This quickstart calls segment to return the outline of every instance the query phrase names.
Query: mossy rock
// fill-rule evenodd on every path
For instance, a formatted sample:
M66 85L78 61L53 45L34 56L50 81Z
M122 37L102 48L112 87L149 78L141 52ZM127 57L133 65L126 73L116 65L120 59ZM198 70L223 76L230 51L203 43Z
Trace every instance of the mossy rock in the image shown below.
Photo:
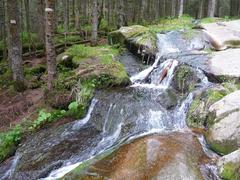
M201 82L200 78L197 75L196 71L191 67L187 65L180 65L175 72L175 74L172 83L171 82L172 87L180 93L182 94L186 94L186 93L190 92L195 89L195 86L200 82Z
M160 31L154 32L151 28L138 25L135 25L127 27L123 27L116 31L110 33L108 37L110 45L116 44L120 44L125 45L129 50L130 51L136 55L147 60L151 59L151 61L153 61L152 59L154 59L157 52L157 32L161 32Z
M225 180L239 180L240 178L240 149L236 151L235 151L232 153L222 157L218 160L217 164L219 171L220 177Z
M219 175L225 180L239 180L240 178L240 163L236 164L232 163L227 163L229 164L224 165L224 169L222 173Z
M189 127L196 128L200 128L211 127L211 126L213 123L214 122L209 119L215 119L209 117L209 110L210 106L216 102L221 99L225 96L230 93L227 89L222 86L218 86L211 88L197 93L195 96L193 101L189 109L187 116L187 123Z

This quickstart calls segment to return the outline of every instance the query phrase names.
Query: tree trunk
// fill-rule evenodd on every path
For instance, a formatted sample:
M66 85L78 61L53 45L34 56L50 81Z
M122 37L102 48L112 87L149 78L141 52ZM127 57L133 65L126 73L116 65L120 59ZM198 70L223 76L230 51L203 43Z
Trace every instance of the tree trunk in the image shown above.
M171 16L174 17L176 16L176 0L172 0L171 5Z
M31 34L30 23L30 16L29 7L30 9L29 4L29 0L24 0L25 9L26 13L26 28L28 36L29 50L30 55L31 53L31 47L34 46L33 43Z
M41 43L45 44L45 15L44 11L45 5L45 1L43 0L38 0L38 7L37 11L38 15L38 22L39 26L38 31L38 36L41 42Z
M98 4L97 0L93 0L92 15L92 38L91 42L92 46L96 46L97 45L98 33Z
M2 37L3 45L3 59L6 60L7 58L7 46L6 31L6 15L5 0L0 0L0 32L1 30L0 40Z
M183 15L184 5L184 0L179 0L179 10L178 17L181 17Z
M68 31L69 23L69 19L68 15L69 17L68 8L69 0L63 0L64 15L64 30L66 34Z
M45 11L46 21L46 25L45 29L46 33L46 41L45 39L46 45L46 56L47 62L48 80L47 82L48 90L52 90L53 88L53 83L56 73L56 55L54 43L54 6L55 0L45 0L46 6Z
M203 13L204 9L204 0L199 0L199 6L198 13L198 17L199 19L203 18L203 15L204 11Z
M77 31L80 31L81 30L80 21L80 13L81 7L80 0L76 0L76 2L75 2L77 6L76 5L75 19L75 27Z
M14 86L17 91L22 91L25 89L24 80L23 70L22 59L22 47L20 34L21 30L20 12L19 1L13 0L7 0L7 20L8 26L7 24L8 42L8 56L10 64L10 65L13 75Z
M210 17L214 17L215 13L216 0L209 0L208 9L208 16Z
M118 15L117 28L119 28L123 26L124 26L125 22L124 23L125 19L124 21L125 17L124 10L124 4L123 0L119 0L118 3Z

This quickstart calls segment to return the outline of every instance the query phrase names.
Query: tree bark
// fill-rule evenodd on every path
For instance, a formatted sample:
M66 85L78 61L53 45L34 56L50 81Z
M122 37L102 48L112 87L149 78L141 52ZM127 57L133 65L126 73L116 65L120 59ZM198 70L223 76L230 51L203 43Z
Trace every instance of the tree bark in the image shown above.
M48 75L48 80L47 82L48 90L52 90L53 88L53 83L56 73L56 55L54 43L54 5L55 1L53 0L45 0L46 6L45 11L46 21L46 25L45 29L46 33L46 41L45 39L46 45L45 43L46 51L47 67Z
M176 16L176 0L172 0L171 5L171 16L174 17Z
M8 44L8 56L10 64L10 65L13 75L14 86L17 91L22 91L25 89L24 78L22 60L22 48L20 32L21 32L20 10L19 1L13 0L12 0L7 0L7 20L8 26L7 24Z
M40 37L40 39L41 43L45 44L45 15L44 11L45 5L45 1L43 0L38 0L38 6L37 10L38 16L38 22L39 26L38 31L38 37Z
M123 26L124 26L125 22L124 6L124 4L123 0L119 0L118 3L118 15L117 28L119 28Z
M199 0L199 6L198 13L198 17L199 19L203 18L204 5L204 1L206 0Z
M214 17L215 13L216 0L209 0L208 9L208 16L210 17Z
M183 15L184 5L184 0L179 0L179 10L178 17L181 17Z
M64 15L64 29L65 33L68 32L69 23L69 19L68 15L69 17L68 8L69 0L63 0Z
M97 0L93 0L92 15L92 38L91 42L92 46L96 46L97 45L98 33L97 35L98 31L98 4Z
M75 21L75 27L77 31L80 31L81 30L80 21L80 13L81 7L80 0L76 0L75 4L76 3Z

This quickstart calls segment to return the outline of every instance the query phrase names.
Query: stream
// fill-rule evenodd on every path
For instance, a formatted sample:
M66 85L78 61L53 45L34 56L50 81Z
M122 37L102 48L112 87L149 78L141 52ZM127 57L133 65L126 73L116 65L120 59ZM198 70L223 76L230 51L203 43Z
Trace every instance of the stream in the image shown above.
M218 156L209 149L202 134L187 127L186 122L187 113L194 96L194 92L179 95L171 85L174 78L174 73L177 67L183 63L178 56L182 54L186 53L176 45L169 43L167 34L158 34L158 47L159 51L153 65L147 66L142 65L140 61L129 52L123 54L119 59L125 65L126 69L131 77L132 85L124 88L116 88L98 91L92 101L85 119L75 121L56 128L42 130L22 144L17 151L15 157L0 166L0 179L41 179L45 180L64 179L129 179L133 180L146 179L177 179L188 180L195 179L218 180L217 171L215 166L215 162ZM198 84L198 89L205 88L212 85L201 70L197 68L196 73L201 81ZM78 169L77 173L74 172Z

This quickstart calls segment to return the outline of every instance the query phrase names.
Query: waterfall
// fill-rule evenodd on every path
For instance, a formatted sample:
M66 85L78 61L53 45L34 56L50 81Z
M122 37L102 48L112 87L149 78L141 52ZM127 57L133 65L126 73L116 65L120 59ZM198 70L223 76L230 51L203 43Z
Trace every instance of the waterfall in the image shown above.
M97 131L97 137L89 138L95 142L83 145L88 148L83 150L82 154L79 150L68 159L60 158L63 162L62 167L51 172L48 177L42 179L45 180L50 180L59 179L79 166L84 163L95 158L109 150L129 142L137 138L151 134L157 133L186 132L190 132L186 123L186 116L193 99L193 93L183 96L178 97L175 104L169 108L161 104L165 101L160 95L165 93L169 90L171 90L170 86L173 79L176 68L181 63L177 59L171 58L165 58L172 53L180 53L179 49L169 42L167 34L157 34L158 42L158 52L154 64L141 72L135 74L130 78L133 84L129 87L118 92L107 92L101 91L97 93L92 101L85 118L72 123L69 129L64 130L61 134L56 134L62 137L60 141L65 138L71 139L75 143L79 142L75 140L81 136L74 136L75 133L82 131L88 135L87 131L91 133ZM203 87L209 83L207 79L199 69L198 73L202 80ZM207 149L204 145L204 139L201 138L200 141L207 155ZM215 169L210 164L208 169ZM11 171L9 171L7 176L11 175ZM170 96L168 93L166 96Z

